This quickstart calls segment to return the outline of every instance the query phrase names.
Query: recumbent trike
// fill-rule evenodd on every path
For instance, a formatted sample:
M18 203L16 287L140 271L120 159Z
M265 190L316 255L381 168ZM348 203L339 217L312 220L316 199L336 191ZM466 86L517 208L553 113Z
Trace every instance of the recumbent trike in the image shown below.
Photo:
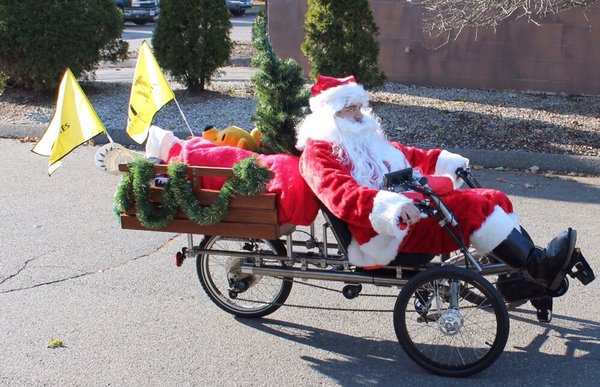
M229 214L217 225L201 226L193 223L180 214L160 231L188 233L188 246L175 255L178 267L187 257L195 257L199 280L208 297L222 309L236 316L252 318L266 316L283 306L296 279L344 282L342 293L349 300L360 295L363 284L401 288L393 310L393 323L398 341L409 357L428 371L445 376L466 376L482 371L491 365L503 351L509 335L509 318L505 301L486 277L513 273L514 269L487 256L481 257L455 234L456 220L439 198L428 186L426 180L413 178L411 169L386 174L386 183L389 190L412 190L423 193L428 199L416 203L423 214L436 217L439 225L447 230L457 244L457 253L436 257L425 265L415 266L390 265L377 270L363 270L349 264L347 250L351 237L346 225L322 206L321 213L324 219L320 241L316 236L316 224L312 224L308 232L296 230L294 225L277 225L275 196L267 194L236 198L230 202ZM195 196L206 206L215 200L216 192L208 192L194 182L202 175L231 175L231 169L187 166L186 170ZM554 294L532 301L537 310L539 321L549 321L551 317L552 298L564 294L569 286L566 275L563 284ZM577 265L565 273L585 284L594 280L594 273L581 255ZM133 209L121 214L122 229L146 229L136 217ZM456 171L471 188L480 186L468 170L460 169ZM161 187L151 187L151 196L158 204ZM155 174L165 174L166 165L154 165ZM199 244L194 245L193 234L205 235ZM119 165L120 171L128 171L127 165ZM307 234L309 240L300 240L299 236ZM334 236L334 241L329 242L328 231ZM578 248L574 254L581 254Z

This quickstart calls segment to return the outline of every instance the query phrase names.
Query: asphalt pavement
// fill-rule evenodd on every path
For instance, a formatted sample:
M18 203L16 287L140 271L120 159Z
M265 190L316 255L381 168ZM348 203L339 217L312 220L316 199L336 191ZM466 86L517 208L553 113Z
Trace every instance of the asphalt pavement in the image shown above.
M214 306L198 284L194 259L187 260L180 269L173 265L173 254L187 244L185 235L144 231L121 230L111 210L111 201L120 177L108 174L94 167L95 146L81 146L64 159L63 166L51 177L46 176L47 159L29 152L33 144L0 138L0 161L4 166L0 197L0 386L116 385L121 386L331 386L402 385L499 386L595 386L600 378L600 280L585 287L573 280L568 293L555 301L554 318L550 324L537 323L533 307L525 305L511 311L511 332L505 351L489 369L470 378L457 380L434 376L422 370L405 355L396 340L391 315L398 289L366 286L363 292L370 295L347 301L340 293L342 283L296 282L285 306L266 318L255 320L236 319ZM478 170L476 175L484 185L501 189L510 196L523 224L537 243L543 244L565 226L572 226L578 230L579 244L596 271L600 273L600 178L546 177L542 175L508 171ZM52 338L62 340L62 347L47 348ZM307 284L332 287L335 291L311 287Z

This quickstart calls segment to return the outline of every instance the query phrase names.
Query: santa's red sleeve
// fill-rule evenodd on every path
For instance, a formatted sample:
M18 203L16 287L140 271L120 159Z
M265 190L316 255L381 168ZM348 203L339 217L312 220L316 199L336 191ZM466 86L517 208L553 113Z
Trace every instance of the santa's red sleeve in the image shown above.
M307 184L326 207L335 215L347 223L359 243L365 243L376 234L380 234L399 238L403 237L405 231L399 228L398 221L402 206L411 202L409 198L403 195L358 184L351 175L349 166L344 164L337 160L333 153L331 143L309 139L300 160L300 171Z

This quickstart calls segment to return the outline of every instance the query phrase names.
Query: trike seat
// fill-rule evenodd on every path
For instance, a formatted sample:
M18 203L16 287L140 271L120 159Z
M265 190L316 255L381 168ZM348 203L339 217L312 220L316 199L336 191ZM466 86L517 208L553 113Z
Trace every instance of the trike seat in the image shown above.
M326 222L330 225L333 234L338 244L339 249L342 254L347 257L348 255L348 248L352 240L352 236L345 221L344 221L336 216L326 207L320 202L320 209ZM398 252L395 259L389 264L392 266L396 266L400 265L405 266L420 266L432 260L435 256L435 254L420 253L412 253Z

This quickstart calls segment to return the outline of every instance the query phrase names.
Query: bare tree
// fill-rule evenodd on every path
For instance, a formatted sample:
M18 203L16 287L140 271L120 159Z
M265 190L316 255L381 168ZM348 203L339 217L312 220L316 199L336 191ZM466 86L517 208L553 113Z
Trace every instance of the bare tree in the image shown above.
M465 27L482 28L496 28L501 22L510 17L525 18L537 24L535 19L550 14L554 14L574 8L581 8L585 9L599 0L405 0L409 3L423 7L425 11L423 22L423 30L457 36Z

